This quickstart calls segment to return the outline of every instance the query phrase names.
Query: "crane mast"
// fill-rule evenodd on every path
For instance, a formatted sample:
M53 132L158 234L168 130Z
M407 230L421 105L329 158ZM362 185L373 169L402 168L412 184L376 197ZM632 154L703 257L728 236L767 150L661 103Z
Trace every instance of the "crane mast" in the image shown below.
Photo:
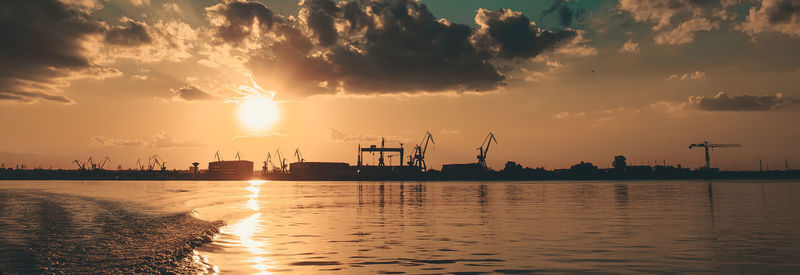
M492 142L497 143L495 136L491 131L487 136L479 148L478 146L477 150L479 150L479 155L477 155L478 162L480 166L485 168L488 167L486 163L486 157L488 153L490 146Z
M696 147L700 148L704 148L705 154L705 169L711 169L709 149L713 150L715 148L723 148L738 147L742 147L742 145L738 144L710 144L709 142L705 141L704 142L695 144L690 144L688 149L692 149Z

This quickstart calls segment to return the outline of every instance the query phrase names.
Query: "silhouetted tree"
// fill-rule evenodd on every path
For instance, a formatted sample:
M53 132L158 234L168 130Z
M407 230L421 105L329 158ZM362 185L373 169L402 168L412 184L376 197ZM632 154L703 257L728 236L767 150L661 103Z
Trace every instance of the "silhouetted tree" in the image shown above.
M598 171L598 167L594 165L590 162L584 162L582 161L578 164L573 165L570 169L570 173L574 176L592 176L596 175Z
M620 172L624 172L627 166L626 160L625 156L621 155L618 155L614 157L614 160L612 164L615 171Z

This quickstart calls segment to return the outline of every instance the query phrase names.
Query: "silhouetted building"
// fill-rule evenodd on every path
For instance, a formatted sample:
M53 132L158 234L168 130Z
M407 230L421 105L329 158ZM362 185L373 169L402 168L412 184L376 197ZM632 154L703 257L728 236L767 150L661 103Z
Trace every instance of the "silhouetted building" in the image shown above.
M489 170L478 163L469 163L467 164L447 164L443 165L441 173L444 178L451 179L473 179L482 178L487 175Z
M230 161L221 161L209 162L209 165L207 173L209 177L213 178L222 179L249 179L253 177L253 172L254 164L252 161L242 160L234 160Z
M290 172L293 178L302 179L333 179L352 178L355 174L355 170L350 167L348 163L338 162L296 162L294 163L290 163Z

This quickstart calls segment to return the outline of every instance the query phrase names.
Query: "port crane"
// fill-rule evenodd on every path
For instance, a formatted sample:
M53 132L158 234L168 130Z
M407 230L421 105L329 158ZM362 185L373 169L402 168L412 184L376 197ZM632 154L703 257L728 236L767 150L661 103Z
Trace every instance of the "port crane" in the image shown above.
M298 162L302 163L303 161L304 163L304 158L302 158L302 156L300 152L299 148L296 148L295 153L294 151L294 156L296 156Z
M166 169L166 162L164 162L157 154L150 156L149 163L149 167L148 165L149 170L153 170L155 168L154 167L158 166L161 171L165 171Z
M277 169L277 167L272 160L272 156L268 151L265 161L262 163L264 164L262 168L262 175L266 175L269 171L268 164L270 168L271 167L273 171Z
M78 170L86 170L85 166L85 162L82 162L76 159L76 160L72 161L77 164L78 168Z
M418 167L421 171L425 171L427 169L425 161L425 156L429 143L429 142L435 144L432 134L428 131L427 131L421 142L415 146L413 150L413 154L409 156L409 160L408 165Z
M235 156L235 160L236 159L241 161L241 155L239 151L238 150Z
M106 161L110 161L110 159L107 155L101 162L98 166L96 170L101 170L105 167L103 166L108 162Z
M287 160L284 158L280 152L280 151L279 147L276 151L276 155L278 158L279 163L280 167L280 172L282 173L286 173L288 165L286 163Z
M497 142L495 136L492 132L489 132L489 133L483 142L481 146L476 149L479 151L479 155L477 155L477 159L480 166L485 168L488 167L486 163L486 157L488 153L491 143L493 140L496 144Z
M140 170L138 171L143 171L145 167L142 163L141 160L141 158L138 158L136 164L136 169Z
M223 161L223 159L219 151L216 151L215 156L214 154L214 159L219 162L219 161Z
M723 148L738 147L742 147L742 145L738 144L711 144L706 141L703 141L705 142L695 144L691 144L689 145L689 149L691 149L697 147L704 148L705 150L705 161L706 165L705 166L706 169L710 169L710 160L709 149L713 150L715 148Z
M85 163L85 164L89 164L89 168L92 170L97 170L97 165L94 161L92 156L90 156L86 162Z

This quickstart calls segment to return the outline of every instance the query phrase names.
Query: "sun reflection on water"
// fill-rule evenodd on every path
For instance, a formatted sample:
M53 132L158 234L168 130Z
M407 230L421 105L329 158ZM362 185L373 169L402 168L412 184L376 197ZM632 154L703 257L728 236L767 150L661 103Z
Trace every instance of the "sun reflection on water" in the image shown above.
M270 270L274 268L271 264L271 259L265 256L269 253L266 249L268 243L257 236L263 230L261 213L256 212L235 224L229 227L230 233L238 237L240 244L246 248L253 256L249 261L255 263L251 266L259 272L256 274L271 274ZM265 181L255 180L251 180L249 186L245 189L250 192L247 196L248 200L244 205L249 209L255 211L259 211L258 199L261 186Z

